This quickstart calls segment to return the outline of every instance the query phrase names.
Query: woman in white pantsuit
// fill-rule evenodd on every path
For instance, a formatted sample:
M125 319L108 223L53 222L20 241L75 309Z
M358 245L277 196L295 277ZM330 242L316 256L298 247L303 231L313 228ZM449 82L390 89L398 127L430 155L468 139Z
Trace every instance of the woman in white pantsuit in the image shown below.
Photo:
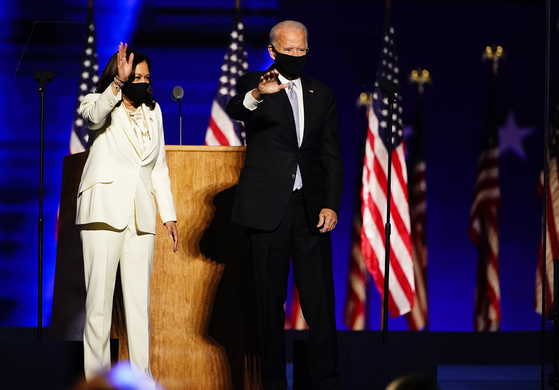
M118 52L113 55L100 76L96 93L87 94L80 105L81 114L89 130L90 150L83 172L78 192L76 224L80 225L83 248L86 290L86 320L84 332L84 364L86 380L111 367L109 343L113 295L118 263L120 265L130 360L141 369L149 383L153 383L149 362L150 281L154 250L154 236L156 232L156 199L160 215L173 242L173 251L178 251L179 246L175 212L165 154L165 145L160 106L153 100L150 78L150 60L144 55L120 43Z

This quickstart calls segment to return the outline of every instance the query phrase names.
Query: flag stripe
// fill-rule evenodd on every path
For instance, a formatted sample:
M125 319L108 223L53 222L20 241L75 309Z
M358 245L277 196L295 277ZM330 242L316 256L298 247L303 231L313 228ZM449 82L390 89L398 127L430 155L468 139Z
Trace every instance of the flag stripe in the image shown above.
M401 137L402 131L399 106L397 102L395 109L392 137L393 144L391 170L390 226L392 226L390 238L389 269L385 270L385 216L388 204L387 200L388 192L387 183L388 153L383 136L388 137L388 101L377 89L373 96L373 103L368 112L368 130L362 178L362 207L363 227L361 237L362 251L368 268L372 275L378 290L383 295L385 272L389 272L389 311L392 316L402 315L409 311L413 305L414 295L412 252L410 236L410 227L404 142ZM387 24L385 35L385 44L379 69L384 70L377 72L377 88L379 80L386 79L397 81L397 60L393 46L393 29ZM390 78L386 73L391 69Z
M291 312L289 316L286 316L286 319L289 318L289 320L286 320L285 329L298 329L296 330L308 329L308 326L304 317L300 303L298 290L295 284L293 284L293 291L291 308Z
M543 301L542 303L543 255L543 239L540 245L538 256L538 264L536 274L534 305L535 311L540 314L545 313L546 317L549 313L549 309L554 306L553 289L554 291L554 259L559 259L559 169L558 165L559 147L559 103L556 103L556 107L551 119L551 126L549 134L548 151L549 156L548 171L548 182L546 208L546 251L545 255L546 267L545 309L542 311ZM542 171L538 188L538 192L541 196L543 192L543 173Z
M214 100L212 107L212 113L210 119L210 124L206 136L206 145L212 145L241 146L241 142L235 131L235 129L231 118L226 113L222 107ZM218 143L214 144L207 141L212 141L211 134Z
M227 138L216 123L213 116L210 119L210 125L206 137L206 145L220 145L229 146L230 144ZM216 142L215 144L210 141L215 140Z
M477 248L478 255L474 316L474 326L476 331L491 331L499 329L501 319L500 302L498 214L497 209L500 204L500 197L498 165L499 161L498 136L496 75L494 75L489 101L488 115L483 135L483 147L478 161L477 176L471 210L468 231L469 238Z
M350 253L348 278L345 304L344 311L344 322L349 329L354 330L364 330L366 326L368 273L361 247L361 240L362 220L360 208L354 211L354 218L352 226L352 239ZM361 201L358 196L356 204Z
M380 294L384 296L384 279L388 277L388 305L391 316L403 315L412 309L414 300L414 286L407 183L407 169L405 163L405 154L401 113L401 96L396 96L395 102L390 102L387 96L382 93L379 87L381 82L398 83L399 63L394 44L394 30L391 25L390 15L387 11L385 23L384 38L376 74L375 88L372 94L372 102L368 110L368 125L363 166L361 196L362 204L361 208L363 227L361 233L361 248L367 267L371 273ZM385 248L385 222L390 222L391 229L389 239L390 249ZM390 184L390 221L383 220L388 210L388 184ZM385 271L385 257L388 249L389 268ZM391 182L387 183L388 169L391 170ZM392 166L387 165L390 156ZM392 151L389 157L388 145Z
M225 112L225 108L230 98L236 94L235 86L239 77L243 75L248 69L248 64L246 60L247 53L244 49L244 28L240 10L236 10L233 22L233 26L227 51L225 55L217 90L212 105L209 123L206 134L205 141L206 145L222 145L239 146L245 144L245 136L242 122L238 122L230 118Z

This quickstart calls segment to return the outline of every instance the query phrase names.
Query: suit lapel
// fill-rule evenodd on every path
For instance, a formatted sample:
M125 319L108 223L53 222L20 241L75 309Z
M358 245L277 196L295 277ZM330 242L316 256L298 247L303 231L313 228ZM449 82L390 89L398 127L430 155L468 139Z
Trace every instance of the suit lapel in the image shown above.
M118 107L114 111L116 117L120 122L124 131L125 135L132 146L137 156L141 158L139 151L140 150L138 137L136 135L129 117L125 107L123 103Z
M313 107L313 101L314 93L311 88L311 80L307 77L301 74L301 83L303 98L304 114L304 126L303 139L300 145L303 145L308 136L311 126L308 120L312 111Z
M294 115L293 110L290 102L287 96L287 90L283 90L273 95L276 99L282 110L292 131L294 138L295 142L297 142L297 136Z

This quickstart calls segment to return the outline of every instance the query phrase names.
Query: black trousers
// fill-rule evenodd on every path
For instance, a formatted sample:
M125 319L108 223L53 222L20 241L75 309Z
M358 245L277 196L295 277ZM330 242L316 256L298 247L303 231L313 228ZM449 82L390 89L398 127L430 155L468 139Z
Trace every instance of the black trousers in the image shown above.
M285 315L284 306L287 296L288 275L291 261L293 265L293 272L303 314L309 326L309 335L307 357L310 377L316 389L340 389L340 383L336 370L338 353L335 314L335 302L332 269L332 256L330 234L313 234L308 225L302 191L295 191L291 197L287 211L279 227L272 231L248 229L248 237L254 272L260 323L260 337L264 382L266 390L283 390L287 389L284 331Z

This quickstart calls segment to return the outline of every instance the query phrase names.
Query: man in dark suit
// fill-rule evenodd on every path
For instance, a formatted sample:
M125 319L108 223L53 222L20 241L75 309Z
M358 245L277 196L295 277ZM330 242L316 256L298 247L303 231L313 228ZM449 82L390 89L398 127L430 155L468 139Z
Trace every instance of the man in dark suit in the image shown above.
M291 258L302 310L310 329L307 356L310 378L317 389L339 389L340 383L336 372L337 360L337 346L330 232L335 228L342 195L343 168L335 102L331 89L322 83L301 74L308 50L306 27L298 22L285 20L271 29L268 51L275 64L265 72L248 73L238 80L237 95L230 100L226 110L230 117L245 122L247 149L245 164L241 171L232 213L232 221L246 227L255 275L260 320L263 376L266 389L285 390L287 386L285 367L284 327L285 315L283 306L287 296L287 282Z

